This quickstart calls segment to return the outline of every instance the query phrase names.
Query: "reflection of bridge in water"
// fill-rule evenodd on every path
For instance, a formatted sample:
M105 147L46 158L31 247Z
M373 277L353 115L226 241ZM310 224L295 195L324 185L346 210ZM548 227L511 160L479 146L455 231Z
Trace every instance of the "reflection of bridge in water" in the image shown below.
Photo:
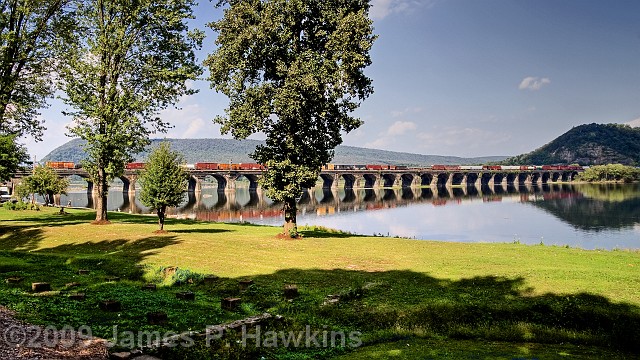
M329 189L315 188L304 192L298 202L299 213L304 214L314 213L320 216L343 212L364 211L401 207L419 203L425 203L437 206L458 204L468 201L481 201L485 202L502 201L517 201L522 202L546 200L574 195L566 191L573 187L567 184L544 184L540 186L534 184L519 186L501 185L490 186L439 187L364 189ZM271 201L259 190L240 189L232 192L211 190L200 193L188 192L184 204L179 207L170 209L168 213L173 216L209 221L231 222L236 221L251 221L257 219L282 217L282 205ZM110 208L133 213L148 213L151 212L140 204L133 193L110 192ZM87 194L90 199L86 207L93 207L95 195Z

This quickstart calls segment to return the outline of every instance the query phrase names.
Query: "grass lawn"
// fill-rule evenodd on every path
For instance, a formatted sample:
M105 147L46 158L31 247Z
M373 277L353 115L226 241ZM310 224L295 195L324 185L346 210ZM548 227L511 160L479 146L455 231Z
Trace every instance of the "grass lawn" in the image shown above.
M621 357L640 348L640 253L636 251L589 251L563 247L510 244L458 243L357 236L311 228L303 230L304 240L276 240L280 228L249 225L167 220L167 234L154 234L157 218L110 212L113 224L104 226L89 225L95 213L84 210L68 210L69 215L58 215L55 208L38 211L11 211L0 208L0 276L24 276L23 285L0 284L0 304L16 310L23 317L34 323L78 326L89 323L98 336L110 337L115 323L125 329L140 329L181 331L221 323L264 312L283 315L286 323L269 325L275 330L303 329L307 325L320 329L361 333L362 347L353 352L349 347L303 349L263 348L221 350L224 356L262 356L282 358L326 358L338 355L347 358L553 358L567 354L580 358ZM99 313L96 303L108 297L122 301L121 313ZM79 290L87 293L85 302L71 302L63 295L70 290L64 285L76 281L82 284ZM160 326L145 323L146 311L166 311L170 322ZM220 298L241 296L243 305L233 312L220 309ZM50 281L54 292L37 296L29 290L30 282ZM293 301L285 301L281 293L285 284L296 284L301 295ZM175 293L187 289L196 293L196 301L186 303L175 298ZM192 349L193 358L209 358L214 350L201 347ZM201 285L202 274L215 274L221 278L215 285ZM239 290L237 280L250 278L255 282L246 291ZM139 289L145 281L158 284L157 292L145 292ZM324 305L328 295L339 295L338 303ZM107 276L120 276L123 281L107 282ZM76 273L80 269L90 269L90 274L82 277Z

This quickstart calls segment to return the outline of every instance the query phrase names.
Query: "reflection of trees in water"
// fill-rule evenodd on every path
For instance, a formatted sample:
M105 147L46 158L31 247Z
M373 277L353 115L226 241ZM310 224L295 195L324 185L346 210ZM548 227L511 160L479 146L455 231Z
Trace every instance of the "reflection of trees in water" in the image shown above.
M532 202L533 205L550 213L566 223L578 229L592 231L600 231L610 229L618 229L631 228L640 223L640 188L636 185L610 185L593 185L572 187L568 190L564 189L559 192L550 192L546 194L543 201Z

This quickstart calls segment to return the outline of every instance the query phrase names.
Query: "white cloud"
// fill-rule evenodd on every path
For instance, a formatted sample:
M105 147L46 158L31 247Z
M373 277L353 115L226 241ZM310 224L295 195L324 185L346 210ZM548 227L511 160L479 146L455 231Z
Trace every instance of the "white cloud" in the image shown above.
M548 78L528 77L525 77L520 83L518 88L521 90L538 90L542 88L542 87L551 83L551 80Z
M633 120L626 123L624 124L634 127L640 127L640 118Z
M370 11L370 15L372 19L376 20L380 20L394 13L403 13L408 12L420 6L425 6L429 7L433 6L434 1L425 0L421 1L417 0L372 0L372 6Z
M396 142L397 137L404 135L408 132L417 129L417 125L413 122L407 121L396 121L385 130L385 131L378 134L378 138L370 142L365 143L364 146L370 148L384 149L390 145Z
M387 129L386 134L386 135L391 136L397 136L402 135L409 131L414 130L418 127L415 123L406 121L396 121Z

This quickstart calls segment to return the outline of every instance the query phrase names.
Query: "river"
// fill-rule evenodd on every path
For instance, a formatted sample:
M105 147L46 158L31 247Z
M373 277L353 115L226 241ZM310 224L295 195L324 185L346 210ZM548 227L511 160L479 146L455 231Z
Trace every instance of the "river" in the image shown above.
M541 186L516 187L448 188L329 190L315 189L301 198L299 202L298 225L318 225L359 234L393 236L421 239L466 242L513 242L577 247L587 249L640 249L640 184L602 184L598 185L580 184L553 184ZM241 188L229 193L205 188L199 195L186 194L182 205L169 211L171 216L209 221L242 222L270 225L281 225L282 221L279 204L275 204L261 193ZM108 196L108 210L136 213L151 213L134 196L113 189ZM85 192L71 192L61 197L63 205L71 201L72 206L93 207L94 200Z

